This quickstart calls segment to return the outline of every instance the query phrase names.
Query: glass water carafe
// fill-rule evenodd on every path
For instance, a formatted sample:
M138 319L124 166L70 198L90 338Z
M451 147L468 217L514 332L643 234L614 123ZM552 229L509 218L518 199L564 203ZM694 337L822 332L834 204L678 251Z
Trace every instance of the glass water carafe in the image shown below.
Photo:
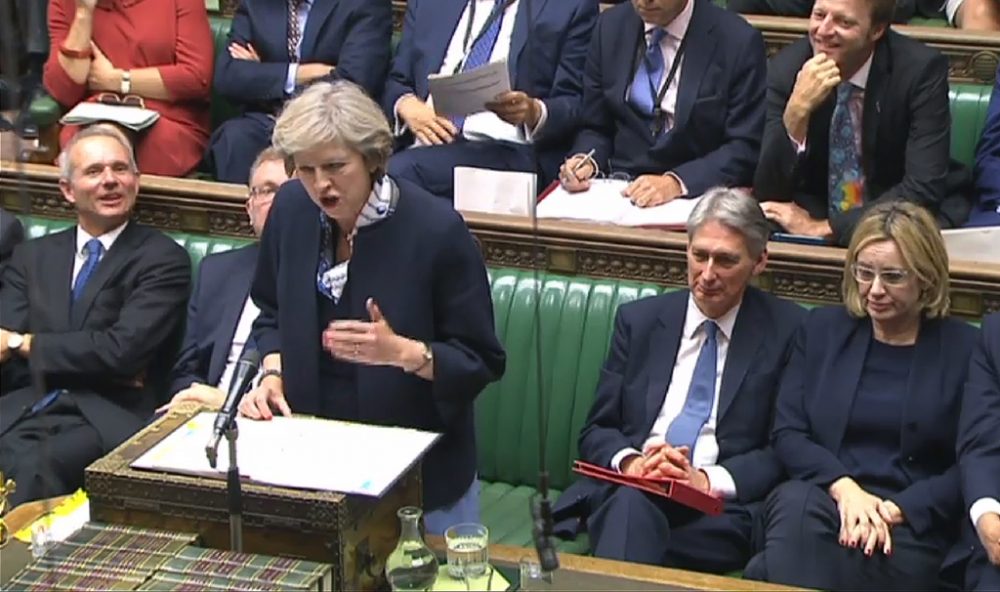
M432 587L436 579L438 571L438 560L425 543L420 533L419 524L423 512L417 507L407 506L398 510L397 514L400 520L401 532L398 544L386 560L386 576L392 590L397 591L427 590Z

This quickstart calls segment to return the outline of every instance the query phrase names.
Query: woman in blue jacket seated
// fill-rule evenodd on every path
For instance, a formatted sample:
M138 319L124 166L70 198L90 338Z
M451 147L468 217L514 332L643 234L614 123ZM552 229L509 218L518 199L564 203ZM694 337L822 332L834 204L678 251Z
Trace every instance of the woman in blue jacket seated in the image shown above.
M995 313L983 319L981 338L972 358L962 409L959 443L959 452L963 491L969 517L977 535L965 582L966 589L981 591L1000 590L1000 313Z
M503 374L506 356L495 334L491 294L483 259L463 220L449 205L416 186L384 175L393 140L389 126L378 106L351 82L314 83L286 104L276 122L272 140L298 178L282 185L263 235L251 295L260 312L251 334L263 358L261 385L242 400L239 412L249 418L270 419L274 413L294 413L427 430L444 434L423 459L423 502L427 531L439 533L455 522L479 521L473 401L483 388ZM339 452L363 457L363 448Z
M767 497L763 511L765 549L750 562L745 575L754 579L829 590L932 590L938 588L938 570L956 539L962 512L962 498L955 452L962 393L977 330L965 322L949 318L948 256L934 220L923 208L903 201L873 206L856 228L846 255L843 282L844 306L813 310L801 329L778 396L772 443L790 478Z

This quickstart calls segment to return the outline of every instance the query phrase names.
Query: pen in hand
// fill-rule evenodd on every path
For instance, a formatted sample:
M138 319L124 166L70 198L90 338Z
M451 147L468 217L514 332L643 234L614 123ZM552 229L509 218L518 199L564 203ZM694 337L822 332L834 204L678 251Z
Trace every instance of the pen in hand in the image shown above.
M596 149L591 149L586 155L571 167L570 171L569 171L575 181L579 182L580 180L576 173L582 166L582 165L591 161L595 153Z

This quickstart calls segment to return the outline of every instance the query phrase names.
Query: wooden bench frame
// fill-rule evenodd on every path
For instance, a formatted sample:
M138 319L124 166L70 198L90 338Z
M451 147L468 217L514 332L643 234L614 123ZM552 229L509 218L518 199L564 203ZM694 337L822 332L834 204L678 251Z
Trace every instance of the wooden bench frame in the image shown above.
M479 242L487 265L541 270L561 274L645 281L666 286L686 286L686 236L682 233L618 227L567 221L539 220L536 233L529 219L509 216L464 213L470 228ZM253 238L244 207L245 186L144 175L136 211L136 220L168 231ZM757 282L763 288L784 297L805 303L832 304L841 303L840 288L845 250L839 248L770 243L768 268ZM72 218L76 214L63 198L58 187L58 170L51 166L0 162L0 205L12 211L47 217ZM1000 309L1000 265L954 261L950 266L953 314L974 320Z

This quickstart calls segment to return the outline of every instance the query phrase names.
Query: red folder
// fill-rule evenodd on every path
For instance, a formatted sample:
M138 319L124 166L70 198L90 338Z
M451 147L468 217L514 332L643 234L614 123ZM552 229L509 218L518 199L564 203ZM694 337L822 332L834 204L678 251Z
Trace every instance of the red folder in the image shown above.
M573 468L574 472L596 479L610 482L631 487L670 499L680 504L710 515L720 515L723 509L723 501L718 497L701 491L684 482L666 478L652 478L632 477L619 472L581 461L575 461Z

